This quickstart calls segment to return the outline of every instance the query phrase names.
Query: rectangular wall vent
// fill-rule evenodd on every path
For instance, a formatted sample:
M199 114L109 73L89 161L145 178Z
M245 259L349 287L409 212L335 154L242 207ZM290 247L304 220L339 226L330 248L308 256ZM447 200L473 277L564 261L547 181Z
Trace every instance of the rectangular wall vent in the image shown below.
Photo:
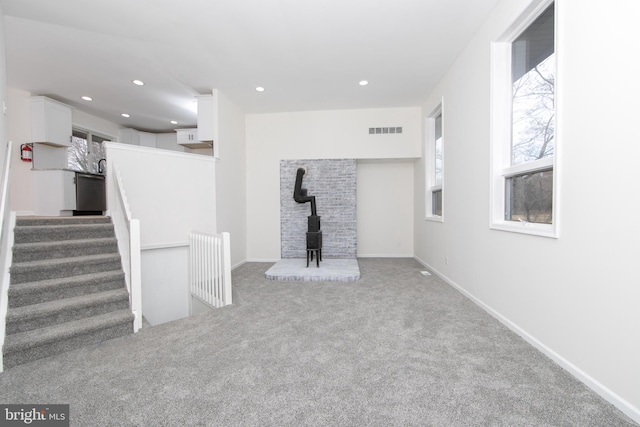
M401 134L402 132L402 127L377 127L373 128L369 128L369 134Z

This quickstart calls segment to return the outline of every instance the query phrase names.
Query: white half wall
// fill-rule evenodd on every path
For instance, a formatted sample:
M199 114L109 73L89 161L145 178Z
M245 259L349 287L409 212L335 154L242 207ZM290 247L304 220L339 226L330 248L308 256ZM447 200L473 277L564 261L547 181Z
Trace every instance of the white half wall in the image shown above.
M107 142L107 163L119 168L133 217L141 221L141 244L143 248L175 246L188 243L189 231L194 230L211 233L216 233L215 159L211 157L131 145Z
M153 325L189 316L188 264L187 266L189 233L193 230L211 233L216 233L216 220L215 161L213 157L110 142L106 146L109 169L107 189L112 187L114 165L119 169L133 219L140 220L142 257L142 294L143 316ZM114 205L111 199L116 195L108 190L109 210Z
M640 39L640 3L618 0L557 1L558 76L557 81L557 177L559 181L556 209L560 237L556 239L489 229L490 46L530 4L528 0L502 0L424 105L424 111L431 112L444 97L445 147L444 223L425 221L425 166L422 159L415 164L415 255L477 303L640 423L640 289L637 271L640 229L637 198L640 169L636 166L640 155L640 132L636 118L640 109L640 62L628 52L637 51L636 41Z
M279 160L312 159L415 159L421 155L421 107L323 111L246 115L247 226L247 258L251 261L275 261L280 259L280 231ZM367 130L371 127L386 127L403 126L403 134L370 135ZM373 253L381 249L358 246L358 252ZM362 181L357 186L375 185ZM410 240L403 244L410 246Z

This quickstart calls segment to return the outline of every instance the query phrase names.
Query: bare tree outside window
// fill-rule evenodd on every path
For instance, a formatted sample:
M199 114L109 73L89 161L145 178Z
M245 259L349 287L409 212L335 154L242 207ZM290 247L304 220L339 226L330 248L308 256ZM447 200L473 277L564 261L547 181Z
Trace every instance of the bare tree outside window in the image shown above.
M512 165L518 164L543 158L554 154L555 118L555 105L554 101L555 87L555 54L552 54L513 83L513 97L512 150Z
M67 150L67 164L69 169L85 172L95 173L99 172L99 160L106 158L106 153L103 142L109 140L103 137L84 131L74 129L71 144Z
M514 221L524 221L532 223L540 223L551 224L552 220L553 206L552 201L553 179L553 169L510 177L506 180L507 186L506 194L507 204L507 219Z
M90 171L89 155L88 150L87 140L77 136L73 136L71 140L71 144L68 148L67 156L68 158L68 168L77 171Z
M540 160L549 157L553 157L555 153L555 75L556 63L554 41L554 6L551 4L512 44L512 111L511 166L532 164L530 170L506 177L506 193L505 220L551 224L553 220L553 167L547 162L541 165Z

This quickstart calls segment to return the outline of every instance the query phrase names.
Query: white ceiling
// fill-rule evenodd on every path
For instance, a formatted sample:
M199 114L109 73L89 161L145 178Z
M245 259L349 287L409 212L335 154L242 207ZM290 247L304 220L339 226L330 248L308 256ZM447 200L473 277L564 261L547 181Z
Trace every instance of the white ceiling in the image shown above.
M312 110L416 106L421 104L499 0L54 0L0 0L5 19L7 86L58 99L89 113L123 126L157 132L195 125L194 96L219 89L246 113L262 113ZM79 98L84 95L92 96L95 101L88 103ZM133 78L147 83L141 87L132 85ZM266 90L260 94L254 89L262 85ZM358 82L364 79L371 83L360 87ZM119 115L124 112L132 115L128 120ZM169 120L178 120L178 125L169 124Z

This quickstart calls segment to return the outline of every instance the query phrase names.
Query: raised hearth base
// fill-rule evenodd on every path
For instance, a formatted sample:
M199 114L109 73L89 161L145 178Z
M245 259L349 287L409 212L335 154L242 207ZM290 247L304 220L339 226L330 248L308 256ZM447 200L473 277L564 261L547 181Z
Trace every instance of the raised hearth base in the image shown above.
M305 259L299 259L283 259L275 264L265 273L265 277L270 280L293 281L333 281L350 282L357 281L360 277L360 271L357 259L323 259L320 268L307 268Z

